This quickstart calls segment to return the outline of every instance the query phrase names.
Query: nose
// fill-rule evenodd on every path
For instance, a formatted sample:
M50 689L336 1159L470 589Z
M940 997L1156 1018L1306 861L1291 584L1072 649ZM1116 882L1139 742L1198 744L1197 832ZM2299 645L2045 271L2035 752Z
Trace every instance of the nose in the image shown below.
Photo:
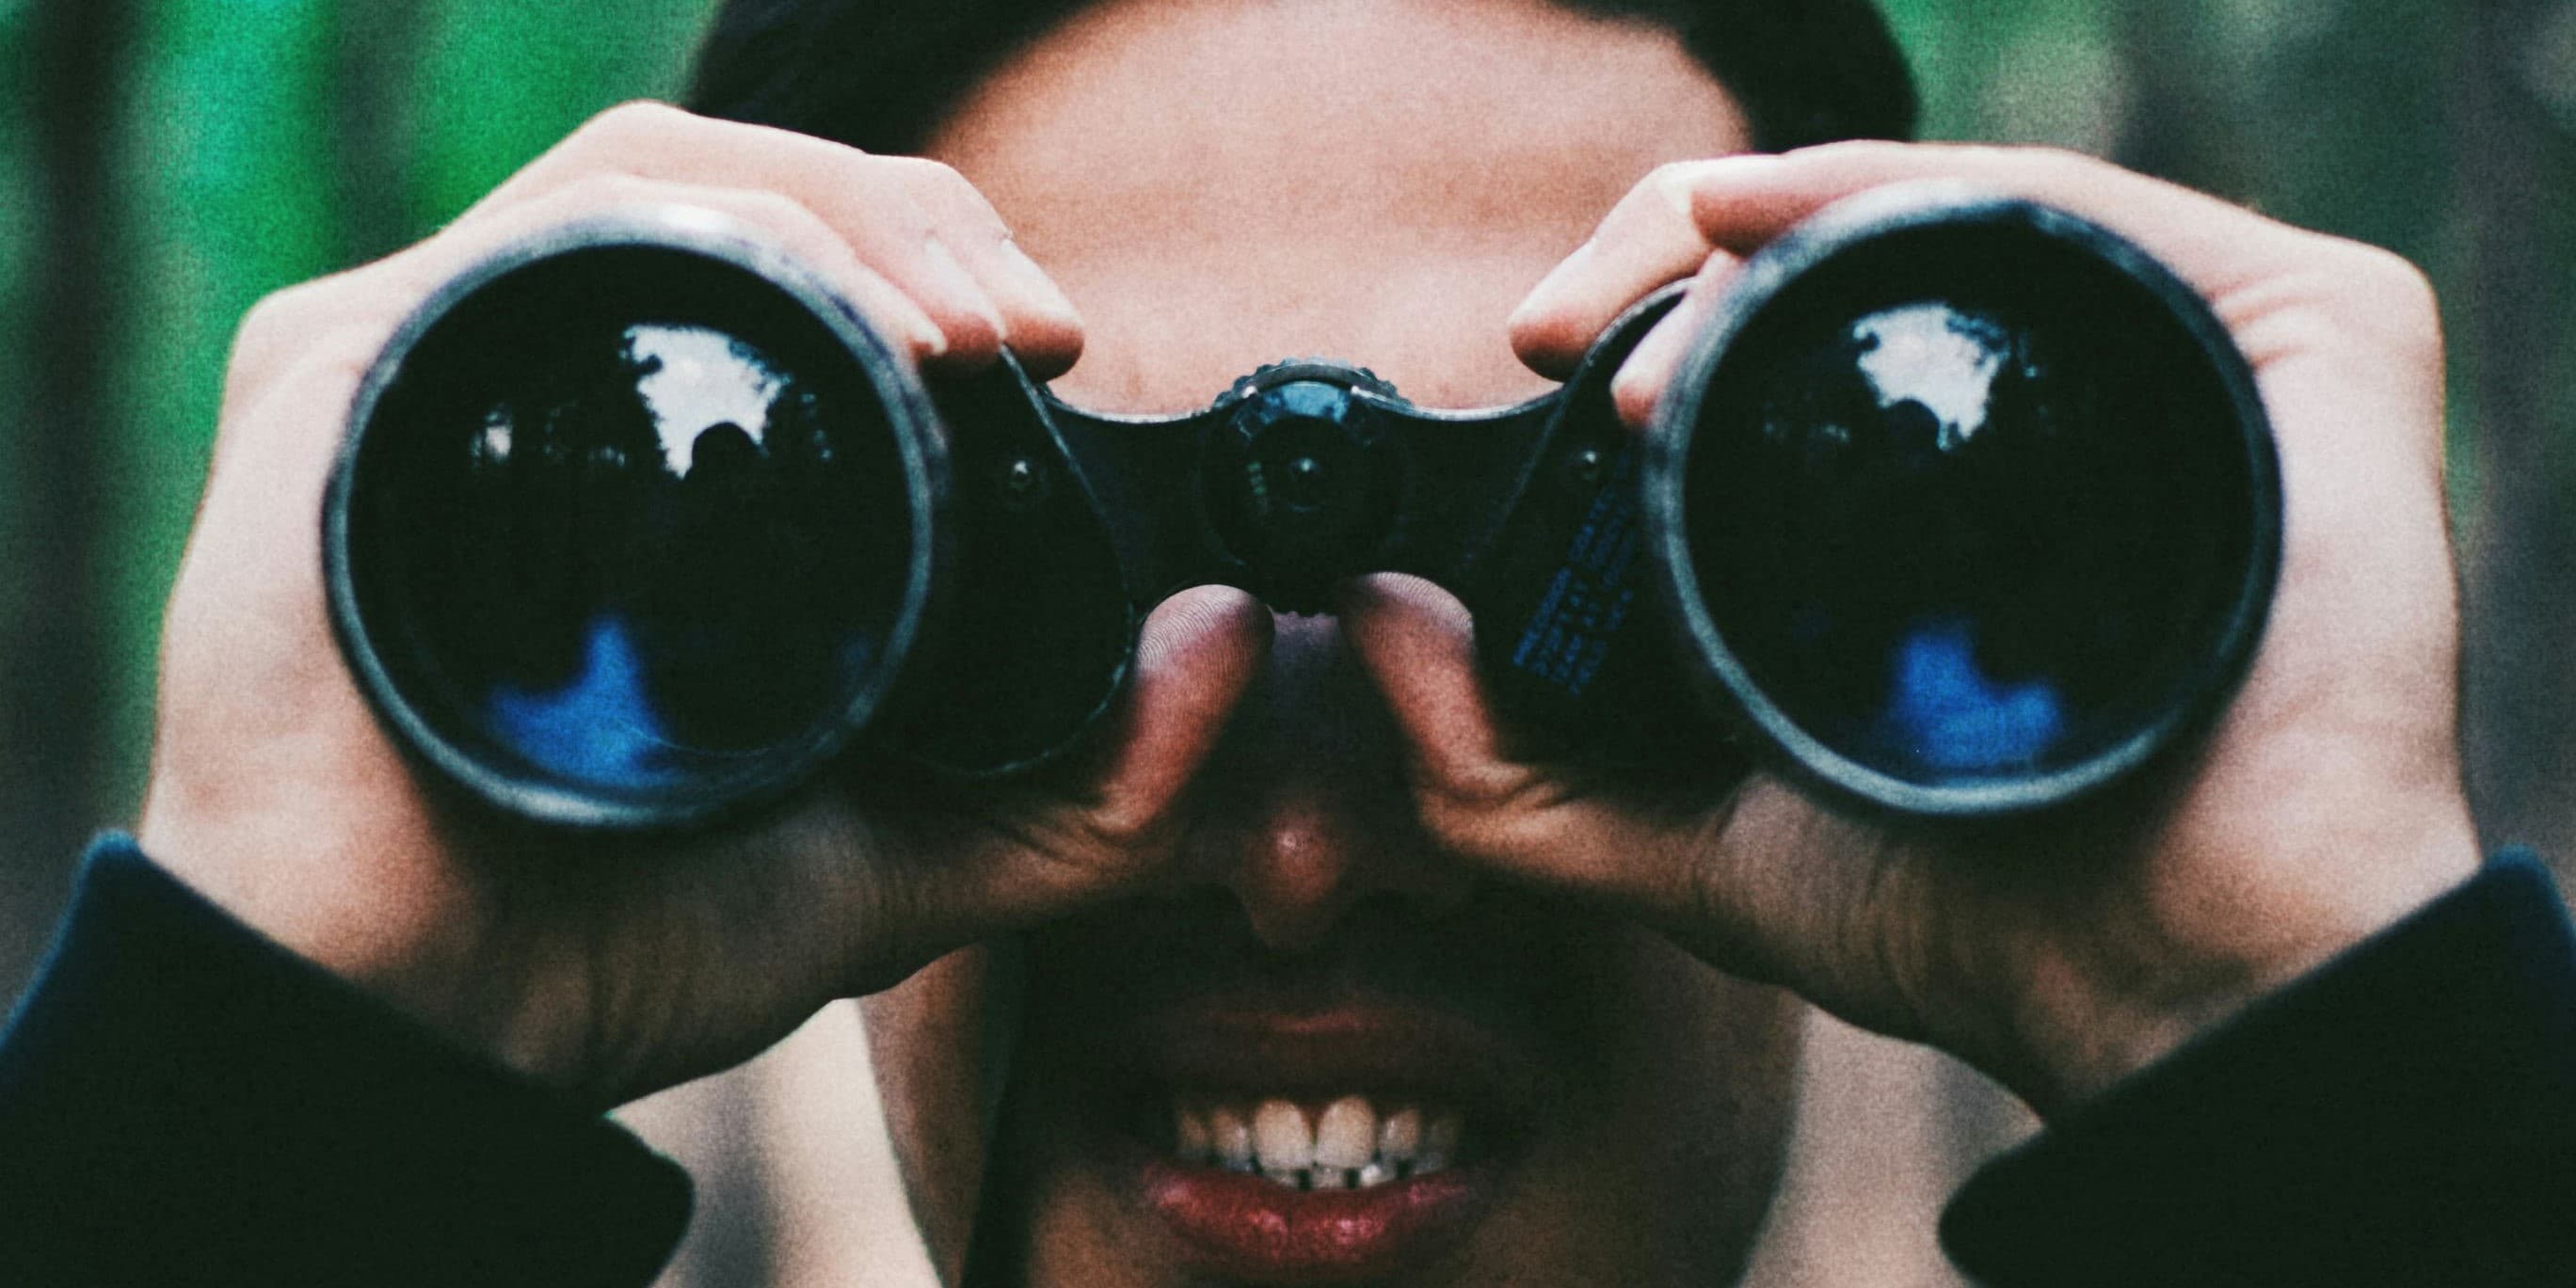
M1419 825L1405 777L1405 751L1395 725L1332 618L1283 616L1278 620L1269 670L1253 687L1203 773L1201 803L1184 844L1183 860L1192 876L1230 890L1260 942L1279 952L1307 951L1326 939L1351 908L1378 898L1408 900L1430 916L1445 914L1473 893L1477 878L1458 861L1437 851Z

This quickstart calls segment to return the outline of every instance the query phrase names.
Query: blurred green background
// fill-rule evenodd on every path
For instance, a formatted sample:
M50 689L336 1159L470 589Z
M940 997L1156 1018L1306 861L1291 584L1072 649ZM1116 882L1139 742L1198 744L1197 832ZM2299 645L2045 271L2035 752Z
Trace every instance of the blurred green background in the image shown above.
M713 0L592 0L574 6L467 0L0 0L0 388L12 393L0 461L0 999L15 995L58 909L78 847L92 829L129 820L145 772L158 618L201 480L229 337L242 312L267 291L380 255L421 237L594 111L629 96L673 96ZM2454 346L2453 495L2473 616L2469 709L2472 771L2489 835L2576 855L2576 666L2565 660L2576 608L2576 267L2576 0L1885 0L1925 84L1932 136L2068 144L2221 193L2284 218L2391 246L2430 268L2444 288Z

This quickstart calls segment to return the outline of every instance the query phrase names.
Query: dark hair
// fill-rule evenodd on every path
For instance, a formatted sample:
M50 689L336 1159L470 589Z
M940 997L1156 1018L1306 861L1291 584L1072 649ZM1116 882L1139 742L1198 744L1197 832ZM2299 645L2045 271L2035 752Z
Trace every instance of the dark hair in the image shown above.
M964 93L1020 48L1093 0L725 0L699 53L688 105L704 114L794 129L880 153L915 153ZM1556 0L1569 9L1602 16L1639 18L1671 30L1749 114L1755 147L1771 152L1851 138L1910 138L1918 101L1906 63L1873 0Z

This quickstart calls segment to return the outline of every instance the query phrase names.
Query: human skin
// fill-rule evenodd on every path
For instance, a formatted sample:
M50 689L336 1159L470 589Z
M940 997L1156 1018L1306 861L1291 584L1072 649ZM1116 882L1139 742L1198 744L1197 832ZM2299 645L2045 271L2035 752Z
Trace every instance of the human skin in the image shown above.
M1047 38L965 102L931 149L964 174L646 107L604 116L421 248L263 304L239 339L209 491L167 621L160 731L141 837L149 853L250 924L504 1064L607 1105L742 1059L834 997L880 991L956 947L1032 929L1036 957L1155 984L1099 943L1159 917L1206 932L1269 980L1505 930L1581 955L1562 977L1514 975L1484 994L1445 976L1414 1001L1481 1014L1526 1003L1525 1063L1580 1104L1529 1115L1486 1215L1401 1267L1429 1282L1637 1282L1723 1275L1768 1196L1795 1017L1778 986L1871 1028L1943 1046L2057 1114L2465 877L2475 857L2453 741L2456 615L2440 505L2441 349L2430 292L2402 261L2052 152L1857 145L1730 161L1744 137L1724 94L1660 34L1514 1L1388 7L1334 1L1282 15L1262 6L1103 5ZM2146 783L2041 822L1911 834L1836 815L1763 775L1711 807L1682 809L1563 767L1512 762L1484 710L1455 602L1399 577L1353 585L1339 619L1281 622L1230 591L1193 591L1149 622L1137 684L1089 760L1005 792L937 791L854 764L762 819L712 835L625 842L544 834L480 814L415 777L368 716L328 643L312 518L355 376L401 314L440 280L515 236L586 213L661 201L709 207L766 231L812 262L937 374L1011 347L1076 403L1127 410L1196 406L1259 362L1316 352L1368 363L1426 405L1490 405L1545 388L1620 307L1663 281L1694 278L1693 299L1621 373L1622 411L1642 424L1695 312L1750 250L1838 196L1929 175L2045 198L2128 232L2209 296L2256 364L2284 456L2289 545L2274 619L2246 687L2205 743ZM1188 1283L1191 1258L1087 1152L1097 1108L1043 1075L1065 1036L1038 1026L1023 1051L1024 1132L1003 1144L1032 1276L1043 1282ZM926 1145L967 1139L956 1045L927 1038L973 998L962 959L871 1006L931 1230L951 1265L978 1162L941 1163ZM1607 1041L1576 1049L1546 1020L1570 994L1612 1018ZM1075 988L1064 1013L1119 1018Z

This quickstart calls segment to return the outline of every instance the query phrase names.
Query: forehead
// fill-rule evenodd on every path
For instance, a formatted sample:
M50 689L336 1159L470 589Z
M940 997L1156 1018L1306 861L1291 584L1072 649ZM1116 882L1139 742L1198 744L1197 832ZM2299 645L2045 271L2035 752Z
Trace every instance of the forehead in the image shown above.
M1641 22L1593 18L1535 0L1315 0L1293 4L1122 0L1088 9L990 76L937 133L928 151L958 167L992 199L1028 251L1063 285L1087 321L1087 355L1058 391L1101 408L1172 410L1202 403L1252 366L1292 355L1336 357L1372 366L1420 403L1457 406L1505 401L1546 387L1512 359L1502 326L1512 306L1644 174L1663 161L1743 150L1748 134L1738 107L1666 30Z

